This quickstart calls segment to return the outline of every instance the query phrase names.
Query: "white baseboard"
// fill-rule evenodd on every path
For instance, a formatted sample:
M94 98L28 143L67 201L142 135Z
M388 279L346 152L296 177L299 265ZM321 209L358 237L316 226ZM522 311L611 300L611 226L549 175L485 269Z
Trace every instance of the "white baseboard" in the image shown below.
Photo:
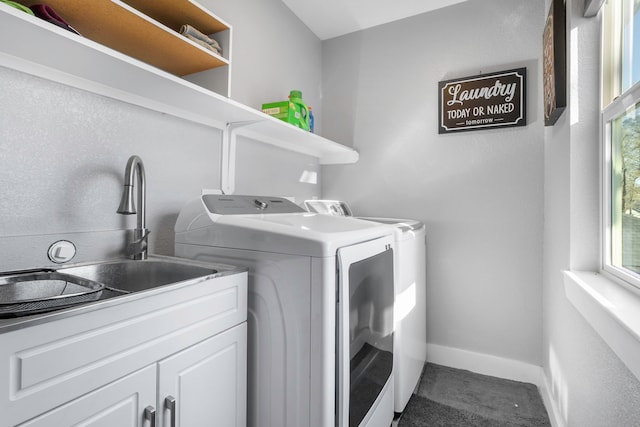
M543 386L543 374L542 367L511 359L455 348L432 344L427 344L427 361L436 364L455 368L468 370L476 373L522 382L531 383L539 387Z
M427 344L427 362L458 369L462 369L481 374L506 379L534 384L538 389L549 416L552 427L565 427L554 400L550 392L542 367L516 360L455 348L432 344Z
M552 395L550 391L551 389L547 377L543 375L543 387L538 387L551 422L552 427L566 427L566 423L565 423L558 406Z

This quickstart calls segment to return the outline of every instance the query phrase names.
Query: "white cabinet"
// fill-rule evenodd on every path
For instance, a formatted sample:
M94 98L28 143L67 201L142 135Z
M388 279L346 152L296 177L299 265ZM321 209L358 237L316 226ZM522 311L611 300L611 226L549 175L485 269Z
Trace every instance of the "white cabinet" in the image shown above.
M150 426L150 421L144 422L144 410L150 405L156 412L157 425L170 427L171 414L165 404L165 398L172 395L176 400L176 426L244 426L246 422L246 368L247 272L239 272L204 280L193 280L97 303L94 309L74 315L73 310L52 320L25 324L17 328L0 328L0 421L0 427L29 426Z
M244 427L246 423L246 322L206 340L163 360L98 389L20 425L20 427L80 426L95 427L132 427L152 425L152 417L156 426L165 427L195 426L202 427Z
M159 363L159 378L158 395L160 400L158 407L162 411L159 415L159 427L187 427L191 426L206 427L246 427L246 341L247 335L246 322L238 326L166 359Z
M56 409L46 413L20 425L20 427L49 427L56 426L60 427L73 426L102 427L136 427L144 425L144 416L145 408L156 406L156 371L155 366L149 366L75 400Z

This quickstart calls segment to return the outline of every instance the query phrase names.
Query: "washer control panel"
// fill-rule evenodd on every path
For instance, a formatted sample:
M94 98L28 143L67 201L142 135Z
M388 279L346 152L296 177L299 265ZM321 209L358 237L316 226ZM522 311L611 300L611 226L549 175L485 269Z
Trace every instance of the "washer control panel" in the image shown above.
M306 212L304 209L287 199L280 197L252 196L246 195L220 195L208 194L201 197L208 211L212 213L222 215L265 214L291 213Z

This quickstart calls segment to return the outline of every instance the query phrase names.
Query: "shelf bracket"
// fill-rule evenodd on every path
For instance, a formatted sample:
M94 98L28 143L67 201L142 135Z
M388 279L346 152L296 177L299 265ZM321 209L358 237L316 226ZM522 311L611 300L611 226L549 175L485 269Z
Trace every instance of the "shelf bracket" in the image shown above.
M221 162L221 190L223 194L233 194L235 190L236 152L236 146L237 136L235 131L239 128L260 122L263 120L251 120L245 121L227 123L222 133Z

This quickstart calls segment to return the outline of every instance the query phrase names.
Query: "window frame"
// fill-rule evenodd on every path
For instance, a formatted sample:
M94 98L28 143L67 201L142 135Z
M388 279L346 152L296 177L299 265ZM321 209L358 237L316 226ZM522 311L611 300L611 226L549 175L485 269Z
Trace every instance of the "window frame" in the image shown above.
M612 122L625 114L627 110L640 103L640 81L602 110L602 122L603 170L602 178L603 186L603 228L602 270L640 289L640 274L634 273L630 270L615 266L613 262L614 241L613 232L613 203L614 205L612 186L613 181L612 136Z
M608 1L606 7L612 9L605 12L602 22L601 90L601 145L602 149L601 174L602 189L601 194L601 263L600 270L640 290L640 275L630 270L613 264L614 241L613 230L614 225L613 210L614 203L612 186L613 182L613 158L612 123L617 119L623 116L631 108L637 105L640 111L640 81L622 93L623 77L623 21L624 11L627 11L627 19L631 20L628 13L631 1ZM607 37L607 33L612 34L617 33L617 37Z
M607 97L605 85L606 67L611 65L603 55L597 60L600 65L600 106L594 106L601 115L597 118L599 126L598 134L595 138L600 156L594 168L584 162L591 161L591 157L583 157L584 150L570 157L570 163L576 163L581 172L592 171L598 175L600 183L600 200L598 224L601 238L599 244L601 255L599 259L600 266L593 266L591 257L588 261L580 257L581 263L575 263L587 269L571 268L563 271L564 293L568 301L620 359L636 378L640 380L640 323L637 316L640 311L640 288L633 284L635 279L622 274L619 278L614 271L610 273L604 270L606 249L605 240L611 236L607 234L611 203L605 198L605 190L610 191L611 182L607 176L607 166L605 161L610 161L609 154L611 129L608 125L619 115L635 104L640 96L638 87L632 88L612 105L607 105L615 96ZM599 14L600 23L598 30L601 36L601 51L604 55L604 41L605 21L601 10ZM581 223L576 227L572 226L572 232L591 232ZM596 36L594 27L585 26L586 34ZM574 195L579 198L591 197L592 192ZM588 70L586 75L590 76L596 70ZM571 238L570 249L574 248L574 242ZM573 97L580 98L578 93L572 93ZM576 145L585 142L575 140ZM572 42L571 49L576 49ZM569 217L574 218L575 213Z

